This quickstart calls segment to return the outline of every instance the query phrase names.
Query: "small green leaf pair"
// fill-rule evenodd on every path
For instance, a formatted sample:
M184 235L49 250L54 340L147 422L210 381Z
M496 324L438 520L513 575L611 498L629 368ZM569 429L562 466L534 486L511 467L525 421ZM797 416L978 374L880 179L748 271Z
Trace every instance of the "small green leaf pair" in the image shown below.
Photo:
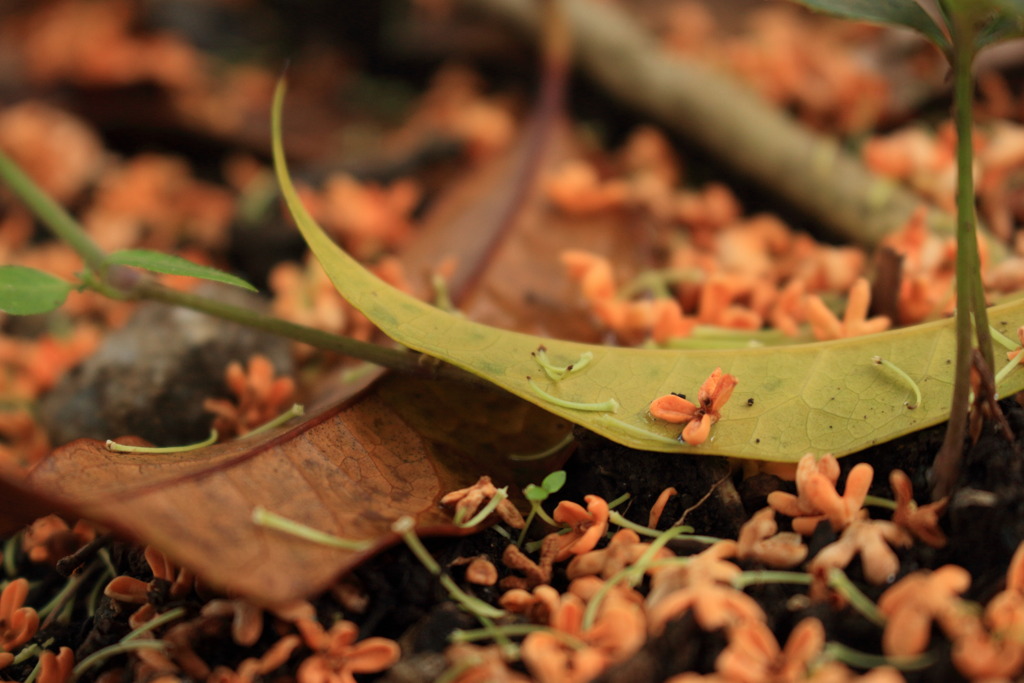
M551 495L557 492L564 486L567 477L566 472L562 470L558 470L547 475L542 481L541 485L528 484L524 490L524 496L527 500L539 503L544 501Z
M80 286L40 270L23 266L9 265L0 267L0 311L15 315L28 315L48 313L62 305L70 291ZM228 284L256 292L256 288L244 280L214 268L193 263L181 257L143 249L117 251L106 259L107 264L141 268L152 272L193 277Z

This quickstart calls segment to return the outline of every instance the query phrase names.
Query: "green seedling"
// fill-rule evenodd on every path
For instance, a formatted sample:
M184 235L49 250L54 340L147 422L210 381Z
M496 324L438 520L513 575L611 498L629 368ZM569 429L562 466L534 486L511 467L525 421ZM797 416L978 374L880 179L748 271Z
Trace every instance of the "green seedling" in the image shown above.
M538 516L548 524L556 527L560 525L542 508L542 503L564 486L567 476L565 471L558 470L548 474L539 485L530 484L525 487L523 494L531 507L522 530L517 541L517 546L522 546L527 532L533 521Z
M956 325L956 359L950 413L945 439L935 460L934 496L939 497L949 493L958 475L967 425L972 351L976 347L982 355L989 385L993 385L994 357L979 260L973 178L973 105L974 83L972 64L978 51L995 42L1024 36L1024 0L937 0L937 17L929 13L915 0L792 0L812 9L849 19L907 27L921 33L945 55L952 69L954 122L957 135L956 158L958 171L957 190Z

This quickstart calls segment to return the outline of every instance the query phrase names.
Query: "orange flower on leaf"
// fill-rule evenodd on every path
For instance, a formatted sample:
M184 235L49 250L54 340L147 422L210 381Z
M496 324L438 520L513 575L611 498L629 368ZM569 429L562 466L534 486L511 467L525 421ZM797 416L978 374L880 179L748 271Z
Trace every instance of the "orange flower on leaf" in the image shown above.
M672 423L686 424L681 433L682 440L691 445L699 445L708 439L712 425L720 419L720 410L730 397L738 382L734 376L722 372L721 368L716 368L701 386L698 392L698 405L676 394L671 394L657 398L650 404L649 411L653 417Z

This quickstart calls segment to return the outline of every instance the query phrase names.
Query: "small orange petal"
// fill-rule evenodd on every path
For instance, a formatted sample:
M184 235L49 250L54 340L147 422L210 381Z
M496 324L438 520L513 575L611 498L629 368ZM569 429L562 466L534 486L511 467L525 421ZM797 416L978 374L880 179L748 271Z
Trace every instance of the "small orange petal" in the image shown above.
M870 302L870 285L866 278L860 277L854 283L849 292L843 323L848 328L856 324L861 323L866 320Z
M695 419L690 421L683 430L682 437L685 442L691 445L699 445L706 441L709 436L712 422L711 418L708 414L704 414L699 421Z
M674 394L670 394L655 399L649 407L649 411L653 417L672 423L679 424L692 420L697 414L697 406L688 400Z
M581 505L572 501L564 500L558 503L552 515L556 522L572 526L591 521L591 517Z
M374 673L382 671L391 667L398 661L401 655L401 649L397 643L389 639L381 637L370 637L355 644L346 658L345 667L353 673Z

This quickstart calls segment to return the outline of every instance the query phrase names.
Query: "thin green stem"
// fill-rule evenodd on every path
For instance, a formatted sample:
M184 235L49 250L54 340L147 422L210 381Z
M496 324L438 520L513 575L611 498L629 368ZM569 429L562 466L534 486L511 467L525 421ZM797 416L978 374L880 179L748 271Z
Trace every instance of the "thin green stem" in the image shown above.
M650 528L631 521L625 517L619 512L612 510L609 516L610 523L633 531L642 536L657 538L663 535L665 531ZM706 542L713 543L723 539L714 537L686 535L688 539L696 540L700 542ZM689 534L695 529L691 526L685 525L683 526L672 527L675 533L680 533Z
M85 232L78 221L50 197L7 156L0 151L0 177L28 207L43 224L81 256L87 267L82 277L81 285L114 299L144 299L158 301L191 309L311 345L317 348L336 352L399 371L423 374L430 372L436 375L469 380L473 376L446 364L429 368L421 362L421 354L360 341L289 322L249 309L193 294L164 287L146 275L125 275L124 282L114 283L120 279L114 273L132 273L126 268L109 266L107 255Z
M79 662L72 671L72 681L77 681L84 673L113 656L137 650L148 649L161 651L166 649L167 645L163 640L148 640L138 639L126 642L119 642L96 651Z
M959 474L967 423L970 386L971 352L973 343L972 324L977 329L976 336L990 372L993 365L993 353L979 270L973 177L973 115L973 80L971 70L973 55L973 36L965 27L965 21L955 21L953 29L954 51L952 57L954 88L954 117L957 136L957 235L956 280L957 291L956 314L956 344L954 384L949 420L943 443L935 459L933 497L938 498L949 494Z
M895 510L897 508L896 502L890 499L871 495L867 495L864 499L864 505L878 507L890 510Z
M456 525L462 528L471 528L483 523L498 506L500 503L508 498L507 486L496 490L496 492L484 507L479 510L476 515L465 521L458 519L459 516L457 512L455 521Z
M516 547L522 547L529 529L534 519L537 515L537 509L541 506L536 502L531 500L531 510L526 517L523 528L520 531L515 543Z
M506 457L509 460L520 462L535 461L544 459L561 451L575 440L575 436L571 430L562 439L550 447L541 451L530 454L511 454Z
M548 633L573 649L578 650L585 648L587 644L583 640L568 633L548 626L536 624L507 624L488 629L476 629L468 630L458 629L453 632L449 640L454 643L472 642L494 638L497 633L509 637L517 637L524 636L537 632L543 632Z
M140 298L164 302L198 311L308 344L315 347L351 356L393 369L408 372L423 372L420 355L406 350L386 347L332 334L324 331L296 324L246 308L185 292L164 287L154 282L148 282L139 286L136 291Z
M185 616L186 612L185 608L180 606L162 613L142 624L130 632L121 639L122 643L138 639L146 633Z
M402 538L408 548L427 570L438 579L448 592L452 599L484 623L484 619L500 618L505 616L505 612L479 599L464 592L449 575L443 573L441 567L428 551L416 532L414 520L408 516L402 516L392 524L392 530Z
M530 501L531 505L531 514L534 514L540 517L544 522L553 527L557 527L561 526L558 522L553 519L543 508L540 501Z
M881 627L885 625L886 619L875 603L858 588L840 568L831 568L827 574L827 585L844 596L852 607L868 620Z
M928 653L912 656L885 656L856 650L839 642L831 641L826 645L823 655L825 660L837 660L852 666L864 669L871 669L883 666L890 666L903 671L917 671L931 666L935 661L934 655Z
M187 445L162 447L141 446L122 444L110 439L105 442L106 449L113 452L122 453L153 454L167 454L191 451L201 449L213 445L218 440L219 436L217 429L211 429L210 435L203 441Z
M89 269L102 273L105 269L107 256L99 246L91 240L78 223L68 212L49 196L6 154L0 151L0 177L50 229L80 255Z
M305 525L272 512L261 506L257 506L252 512L252 522L259 526L279 531L315 543L329 547L358 552L366 551L374 545L373 541L348 539L337 536Z
M248 432L240 438L248 438L274 429L284 424L293 418L303 416L305 412L304 406L300 404L295 403L287 410L263 424Z
M752 585L769 584L783 584L810 585L814 579L810 573L778 570L749 570L742 572L731 580L731 585L738 590L743 590Z
M601 585L589 601L584 612L582 623L582 629L587 630L594 624L603 599L619 582L626 582L631 586L636 586L655 561L657 553L672 540L681 537L686 527L673 527L659 533L657 538L651 542L639 558L632 564L625 567L617 572Z

